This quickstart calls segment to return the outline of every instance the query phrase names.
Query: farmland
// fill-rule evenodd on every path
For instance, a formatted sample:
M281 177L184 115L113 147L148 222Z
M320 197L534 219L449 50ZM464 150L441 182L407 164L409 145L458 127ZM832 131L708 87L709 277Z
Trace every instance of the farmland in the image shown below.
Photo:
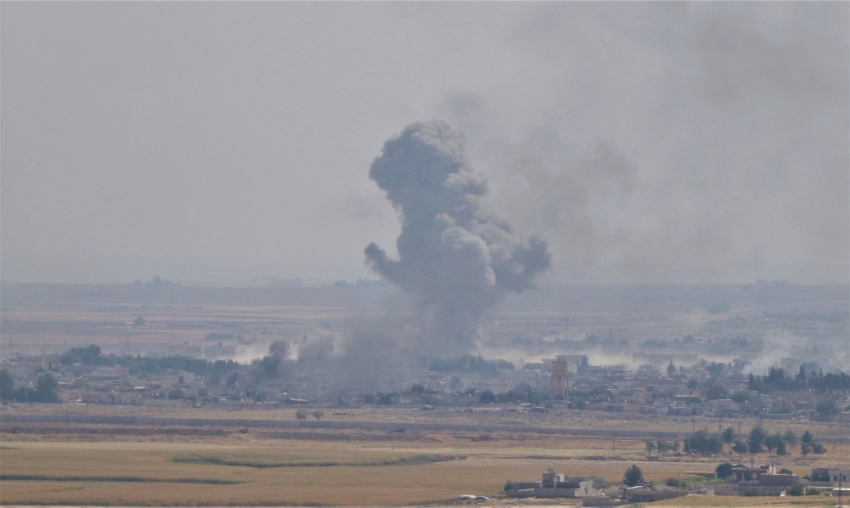
M245 410L237 426L186 427L37 424L3 424L0 502L4 505L25 504L158 505L394 505L448 503L464 492L498 497L506 481L535 480L549 466L568 475L597 475L618 484L629 465L639 464L646 479L660 483L671 477L685 477L690 470L711 471L728 457L670 456L648 462L642 439L619 439L612 444L612 439L526 433L481 434L452 432L438 433L366 431L300 428L282 432L271 428L251 428L251 418L295 418L287 411L261 413ZM787 457L756 456L755 462L769 461L804 474L813 466L834 464L850 453L847 444L838 444L821 460L794 455ZM385 416L387 422L417 415L415 410L390 409ZM380 413L366 410L338 417L381 419ZM629 421L609 422L609 427L628 428ZM179 411L158 411L161 417L165 412L180 417ZM727 506L743 506L730 497ZM687 422L680 422L679 431L687 432ZM96 406L88 412L106 413ZM232 419L234 413L218 415ZM465 413L464 422L473 418ZM675 430L675 421L667 424Z

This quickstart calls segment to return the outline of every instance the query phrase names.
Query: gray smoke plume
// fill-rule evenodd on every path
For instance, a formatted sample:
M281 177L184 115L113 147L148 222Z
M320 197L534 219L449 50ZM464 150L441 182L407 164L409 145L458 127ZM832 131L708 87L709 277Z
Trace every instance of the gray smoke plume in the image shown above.
M422 122L413 124L385 143L382 155L372 163L370 175L402 215L402 230L397 242L399 260L392 260L374 242L365 249L366 260L373 270L405 291L416 296L428 315L429 324L422 334L421 351L431 354L449 355L470 350L480 332L480 322L507 292L519 293L534 287L535 280L552 265L545 242L538 238L523 238L514 233L508 224L490 217L480 209L479 197L486 194L486 178L469 167L464 155L465 145L462 135L443 122Z

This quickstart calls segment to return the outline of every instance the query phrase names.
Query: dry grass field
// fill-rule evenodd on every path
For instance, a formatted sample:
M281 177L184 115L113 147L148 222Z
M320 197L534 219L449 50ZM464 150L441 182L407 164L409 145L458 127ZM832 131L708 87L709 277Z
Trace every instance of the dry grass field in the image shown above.
M491 434L484 439L452 434L423 434L396 440L377 439L375 433L342 441L321 440L313 430L310 439L276 439L261 431L232 428L223 436L172 436L153 433L123 434L118 438L81 432L53 434L19 425L15 433L3 432L0 453L0 502L3 506L46 504L79 505L302 505L412 505L453 503L459 494L499 496L506 481L535 481L548 466L568 475L598 475L613 483L621 481L625 468L638 463L646 479L657 482L673 476L688 477L685 471L709 471L726 458L693 459L684 457L672 457L659 461L646 462L642 440L618 440L616 454L611 456L609 439L573 438L561 436ZM829 506L832 499L824 496L801 499L704 497L693 497L660 506ZM815 461L791 456L773 462L806 475ZM832 458L836 461L850 453L846 445L840 445ZM575 504L575 500L565 500L558 504ZM516 505L513 499L497 502ZM757 457L759 463L768 457Z

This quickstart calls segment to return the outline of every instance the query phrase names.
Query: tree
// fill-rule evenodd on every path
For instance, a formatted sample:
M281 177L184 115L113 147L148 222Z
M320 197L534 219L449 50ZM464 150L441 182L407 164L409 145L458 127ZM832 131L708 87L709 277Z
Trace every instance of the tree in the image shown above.
M716 470L715 470L717 478L722 479L732 478L732 469L733 467L731 463L726 462L717 466Z
M496 397L491 390L487 390L483 392L482 391L480 398L480 402L483 404L490 404L496 401Z
M717 378L723 371L726 366L722 363L712 362L704 368L708 371L712 378Z
M315 410L312 414L314 418L318 421L324 415L323 411L319 410Z
M44 402L56 402L58 399L57 394L58 382L52 373L44 373L39 378L37 382L34 399L35 401Z
M783 456L787 455L787 451L785 443L783 439L778 439L776 442L777 446L776 447L776 451L777 455L782 456Z
M64 365L72 365L76 363L79 363L83 365L95 365L103 363L103 359L100 347L95 345L91 345L87 347L72 348L61 355L59 361Z
M144 326L146 325L146 321L143 316L139 316L134 320L133 325L134 326L138 327L139 326Z
M825 448L821 443L813 442L811 446L812 448L812 452L819 455L826 453L826 449Z
M705 454L721 452L723 446L722 439L719 434L709 434L704 430L700 430L685 439L685 452L696 452L701 454Z
M749 452L753 454L760 453L766 437L767 437L767 433L761 425L757 425L751 430L748 442Z
M726 398L728 393L725 387L721 385L711 385L706 392L706 397L710 400L714 400Z
M840 412L835 403L834 400L829 399L819 401L816 406L816 411L820 414L824 416L830 416L836 414Z
M798 443L798 437L796 433L792 430L788 430L784 435L783 437L785 442L790 446L796 446Z
M651 456L656 447L656 442L650 439L646 439L645 441L645 445L647 452L648 455Z
M668 376L674 376L676 372L676 368L671 360L668 366L667 367L667 372Z
M12 377L6 369L0 369L0 400L5 401L9 401L14 399L14 383Z
M307 417L307 412L304 410L297 410L296 413L296 418L299 420L305 420Z
M739 440L736 440L731 448L733 452L740 454L747 453L748 449L747 443L744 442Z
M722 438L724 443L730 445L735 441L736 435L734 428L730 426L725 429L722 433Z
M801 450L801 453L804 457L808 455L811 451L811 446L809 443L805 442L801 442L800 446Z
M764 441L763 441L766 448L768 449L769 455L772 454L773 450L778 447L778 442L781 442L782 437L778 434L774 434L776 435L771 435L765 436Z
M624 477L623 483L628 486L633 486L645 483L644 481L641 469L635 464L626 470Z

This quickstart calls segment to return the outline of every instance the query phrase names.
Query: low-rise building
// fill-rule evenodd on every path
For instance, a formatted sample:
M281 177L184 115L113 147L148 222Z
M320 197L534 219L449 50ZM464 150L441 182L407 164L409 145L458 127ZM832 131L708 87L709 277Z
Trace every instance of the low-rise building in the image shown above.
M568 477L561 473L556 473L553 468L549 468L542 476L542 482L524 482L517 484L517 489L507 492L508 497L523 498L535 497L540 498L574 498L598 496L603 494L604 479L599 477L583 477L579 475Z
M761 475L766 474L776 474L775 466L769 465L763 465L755 468L745 467L737 467L732 469L732 474L735 482L752 481L758 481Z

